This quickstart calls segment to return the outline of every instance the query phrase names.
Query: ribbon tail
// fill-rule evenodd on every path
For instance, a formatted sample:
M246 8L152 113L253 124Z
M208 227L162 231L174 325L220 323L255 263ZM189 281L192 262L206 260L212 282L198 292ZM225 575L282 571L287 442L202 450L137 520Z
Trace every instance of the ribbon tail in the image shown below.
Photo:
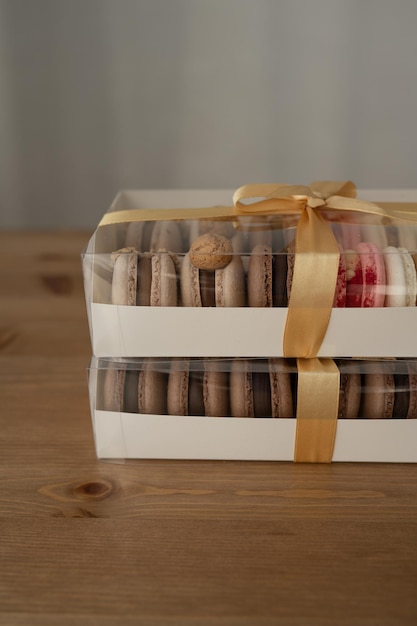
M338 368L332 359L297 359L298 375L296 439L294 451L294 462L328 463L332 461L337 425L339 398L340 376Z
M289 357L298 357L311 358L317 356L322 341L326 333L331 314L336 286L340 253L337 242L329 225L317 211L307 206L300 218L297 227L293 276L284 336L284 356Z

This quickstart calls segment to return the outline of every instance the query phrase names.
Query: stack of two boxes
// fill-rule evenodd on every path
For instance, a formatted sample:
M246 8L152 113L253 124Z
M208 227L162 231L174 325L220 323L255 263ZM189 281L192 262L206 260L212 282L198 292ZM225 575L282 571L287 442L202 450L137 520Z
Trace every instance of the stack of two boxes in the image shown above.
M98 227L82 256L87 306L93 352L89 374L90 401L97 457L105 459L152 458L268 460L417 462L417 323L416 290L417 227L416 206L400 202L368 207L352 201L357 210L347 210L337 199L326 204L319 193L278 186L250 205L238 201L230 207L231 191L129 191L120 193ZM310 230L307 253L300 223L309 196L312 211L325 221L337 248L336 270L332 275L327 253ZM308 343L318 322L324 329L312 359L288 346L288 315L292 314L292 345ZM255 187L249 195L263 196L266 190Z

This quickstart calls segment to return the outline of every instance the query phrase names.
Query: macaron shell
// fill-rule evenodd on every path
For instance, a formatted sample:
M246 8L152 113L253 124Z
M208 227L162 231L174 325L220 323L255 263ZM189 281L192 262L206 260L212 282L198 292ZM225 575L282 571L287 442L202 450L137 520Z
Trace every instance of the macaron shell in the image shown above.
M251 368L249 360L239 359L232 360L230 375L230 403L231 415L234 417L254 417L254 409L253 392Z
M248 305L251 307L272 307L273 302L272 287L272 251L270 246L260 244L254 247L250 256L247 280L248 298Z
M180 276L181 301L183 306L190 307L201 307L202 305L199 280L199 270L191 264L189 253L184 255L181 266Z
M391 418L393 414L394 403L395 385L393 374L387 373L381 368L381 372L366 373L363 378L363 388L361 408L361 417L370 419Z
M152 277L150 303L151 306L160 306L164 307L177 306L178 302L177 283L177 276L175 264L170 254L166 252L158 252L152 255Z
M275 358L271 358L269 361L269 371L271 395L271 399L272 417L277 418L293 418L295 413L294 410L290 375L285 368L285 363L283 359Z
M205 411L205 416L218 417L228 417L230 413L229 386L229 372L220 370L217 363L207 359L204 364L203 395Z
M224 268L215 271L215 303L217 307L245 307L246 300L245 273L241 257L235 254L229 264Z
M340 376L339 404L338 417L344 419L353 419L358 417L359 415L361 399L361 377L359 368L352 363L349 363L349 370L344 372L343 363L339 361L338 366L341 371Z
M401 255L403 263L405 273L406 291L406 306L416 306L417 290L417 279L416 268L412 257L410 253L405 248L399 247L398 249Z
M99 401L100 407L102 403L102 409L106 411L121 412L124 408L124 393L125 377L126 373L125 369L109 368L103 372L104 376L102 386L102 399Z
M417 419L417 365L414 361L413 363L408 363L409 383L409 406L407 416L408 419Z
M163 415L167 413L167 387L166 374L158 369L158 362L150 361L145 362L138 375L138 413Z
M385 298L385 286L386 282L385 265L382 253L379 250L376 245L371 242L364 242L357 245L356 250L360 255L362 271L363 289L361 307L380 307L384 306Z
M392 246L388 246L383 250L386 274L386 288L385 305L389 307L402 307L406 306L407 298L407 285L404 265L402 256L398 249Z
M120 252L115 259L114 264L112 280L112 303L118 305L136 305L137 269L138 257L136 252Z
M295 244L293 243L288 246L287 251L287 279L286 283L287 287L287 296L288 302L290 299L293 279L295 260Z
M345 258L346 272L346 307L361 307L362 303L363 289L363 277L361 259L359 254L354 249L346 249L343 253Z
M346 260L342 249L340 245L339 246L340 254L339 258L338 273L337 277L333 307L342 308L346 306L347 292Z
M188 415L188 403L189 381L189 361L186 359L177 359L173 358L171 363L167 386L167 408L168 414L179 416Z

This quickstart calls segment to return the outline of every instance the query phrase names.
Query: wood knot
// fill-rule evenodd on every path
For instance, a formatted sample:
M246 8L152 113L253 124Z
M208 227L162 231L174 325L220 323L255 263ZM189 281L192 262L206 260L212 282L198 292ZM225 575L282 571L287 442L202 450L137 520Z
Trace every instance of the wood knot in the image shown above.
M104 481L90 481L82 484L75 487L74 491L75 495L79 498L92 500L100 500L109 497L113 491L113 487L111 483L103 480Z

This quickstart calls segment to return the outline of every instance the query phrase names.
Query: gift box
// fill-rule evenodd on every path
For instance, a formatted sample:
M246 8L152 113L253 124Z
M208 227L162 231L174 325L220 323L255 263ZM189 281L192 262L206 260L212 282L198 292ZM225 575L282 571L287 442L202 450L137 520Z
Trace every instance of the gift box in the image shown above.
M374 271L368 259L379 259L380 266L403 255L398 249L407 249L409 261L416 258L417 242L417 221L398 220L399 209L411 214L409 203L380 203L381 208L396 206L391 215L337 209L322 211L328 219L342 253L345 274L340 278L347 285L348 295L333 303L330 317L323 309L322 285L329 286L331 300L335 292L333 270L326 267L332 252L300 251L294 255L296 233L300 215L291 207L278 214L236 213L228 206L204 206L230 202L230 192L132 192L120 193L102 223L91 239L83 256L85 284L93 353L97 356L161 356L172 354L179 356L284 356L284 336L288 318L287 267L292 268L294 259L306 259L312 269L298 289L299 295L292 304L294 324L310 333L311 320L315 314L328 320L317 354L321 357L397 356L411 358L417 354L417 340L412 340L416 320L415 297L413 306L398 306L394 290L406 288L396 284L375 286L380 290L378 305L366 299L366 279L361 275ZM126 285L121 287L127 291L128 276L140 261L144 264L164 264L166 292L171 294L176 285L176 297L162 307L157 294L152 307L136 299L136 284L132 287L134 300L112 292L114 274L125 276ZM187 274L182 268L194 241L204 233L225 234L232 246L232 263L215 271L208 272L191 266ZM192 272L203 274L212 281L222 276L241 292L239 297L226 299L208 306L183 296L184 286L189 286ZM272 276L270 294L262 295L268 271ZM370 252L365 244L377 246L379 253ZM213 260L222 255L212 248L210 253ZM254 211L252 203L245 210ZM292 356L300 356L297 348Z
M352 460L387 461L416 461L411 431L417 422L411 419L383 419L358 412L357 419L338 420L342 371L336 361L353 363L365 359L401 362L407 370L417 356L417 342L414 337L416 314L417 205L412 203L417 196L410 192L398 201L381 191L382 203L356 198L356 189L352 183L316 183L309 188L280 185L254 185L241 188L234 195L227 191L130 191L120 193L96 230L83 255L84 282L93 353L90 374L90 396L98 457L263 459L309 461ZM173 415L167 411L126 411L124 405L111 406L101 401L103 372L130 380L143 378L137 363L145 360L154 371L182 361L221 366L229 378L239 363L257 363L259 367L278 361L292 367L291 380L296 409L294 416L262 415L248 420L242 415Z
M287 359L243 359L239 358L209 359L190 358L98 359L93 357L89 371L90 394L97 455L102 458L224 459L243 460L293 460L297 433L298 373L296 361ZM382 359L352 360L336 360L340 378L337 400L337 433L332 461L417 462L417 360Z

